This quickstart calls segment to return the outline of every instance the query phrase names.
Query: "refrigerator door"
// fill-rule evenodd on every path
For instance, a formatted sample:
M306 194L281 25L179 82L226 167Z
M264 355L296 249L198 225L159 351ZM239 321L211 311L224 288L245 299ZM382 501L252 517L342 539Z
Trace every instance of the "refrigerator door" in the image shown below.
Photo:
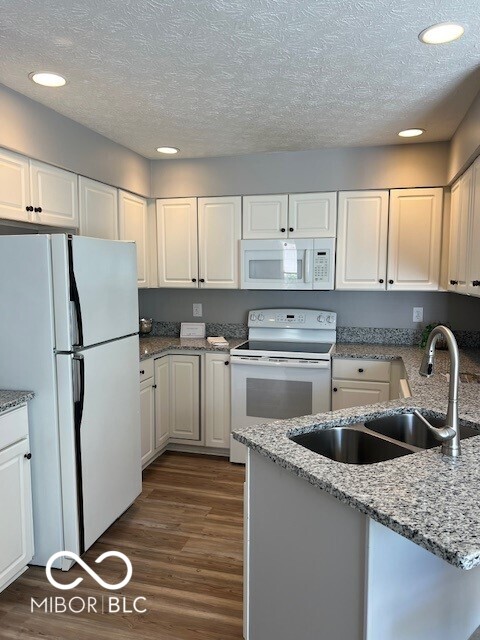
M73 412L61 411L60 418L65 417L66 424L60 424L63 451L71 451L68 457L75 455L71 465L76 469L75 487L73 478L69 477L70 497L76 496L75 505L69 499L70 507L64 510L65 515L64 530L72 532L72 525L78 522L79 534L79 553L86 551L99 537L134 501L141 491L140 412L140 404L138 386L138 336L132 336L80 351L74 355L64 354L56 356L60 362L67 358L72 368L72 400ZM64 367L59 363L59 371Z
M70 351L74 347L88 347L138 332L138 302L136 248L134 243L75 236L52 235L52 251L54 282L56 333L56 351Z

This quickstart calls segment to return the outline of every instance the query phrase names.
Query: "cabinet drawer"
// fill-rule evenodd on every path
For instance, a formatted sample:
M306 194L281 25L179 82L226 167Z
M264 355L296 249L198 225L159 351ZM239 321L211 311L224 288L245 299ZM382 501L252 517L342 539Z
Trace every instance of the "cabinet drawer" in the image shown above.
M22 407L13 409L10 411L0 415L0 450L1 450L22 439L28 437L28 417L27 408L26 405Z
M152 357L151 359L145 360L140 362L139 370L140 376L140 382L146 380L154 375L154 361Z
M374 360L356 359L334 359L332 363L332 377L341 379L373 381L386 382L390 382L390 362Z

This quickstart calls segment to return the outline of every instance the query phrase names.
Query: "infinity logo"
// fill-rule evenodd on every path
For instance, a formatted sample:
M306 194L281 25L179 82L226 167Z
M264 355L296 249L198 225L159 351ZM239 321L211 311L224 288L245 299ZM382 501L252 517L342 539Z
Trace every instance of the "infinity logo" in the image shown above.
M83 577L79 577L69 584L58 583L53 576L51 569L53 564L58 558L67 557L74 560L103 588L107 590L118 590L128 584L132 576L133 570L131 562L125 554L117 551L108 551L99 556L94 563L102 563L106 558L113 557L117 557L123 560L127 568L127 572L125 577L121 582L114 584L107 583L94 571L75 553L68 551L60 551L51 556L48 561L46 567L46 573L48 581L56 588L62 590L70 590L76 587L83 581Z

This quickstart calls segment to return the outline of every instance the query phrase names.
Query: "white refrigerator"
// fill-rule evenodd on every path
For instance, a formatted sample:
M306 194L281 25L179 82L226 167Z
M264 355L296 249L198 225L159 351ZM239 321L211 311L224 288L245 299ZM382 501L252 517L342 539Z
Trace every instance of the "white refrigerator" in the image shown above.
M138 303L135 244L59 234L11 236L0 237L0 388L33 390L36 395L29 405L35 552L33 564L44 566L52 554L65 549L81 555L131 505L141 491L140 419L138 365ZM68 570L73 562L64 558L53 565Z

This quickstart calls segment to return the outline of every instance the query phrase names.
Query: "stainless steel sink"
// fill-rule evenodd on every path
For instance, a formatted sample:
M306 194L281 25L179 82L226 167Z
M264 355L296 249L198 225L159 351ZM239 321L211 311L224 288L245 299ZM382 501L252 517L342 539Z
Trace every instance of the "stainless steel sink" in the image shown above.
M312 451L327 457L335 461L350 464L370 464L388 460L412 453L412 450L357 429L342 427L336 427L331 429L321 430L290 436L291 440Z
M366 422L365 427L369 430L396 440L422 449L426 449L438 446L441 444L435 437L426 427L417 416L412 413L407 413L383 417ZM460 439L468 438L480 434L480 432L470 428L460 426ZM436 427L443 427L446 420L428 416L429 422Z

